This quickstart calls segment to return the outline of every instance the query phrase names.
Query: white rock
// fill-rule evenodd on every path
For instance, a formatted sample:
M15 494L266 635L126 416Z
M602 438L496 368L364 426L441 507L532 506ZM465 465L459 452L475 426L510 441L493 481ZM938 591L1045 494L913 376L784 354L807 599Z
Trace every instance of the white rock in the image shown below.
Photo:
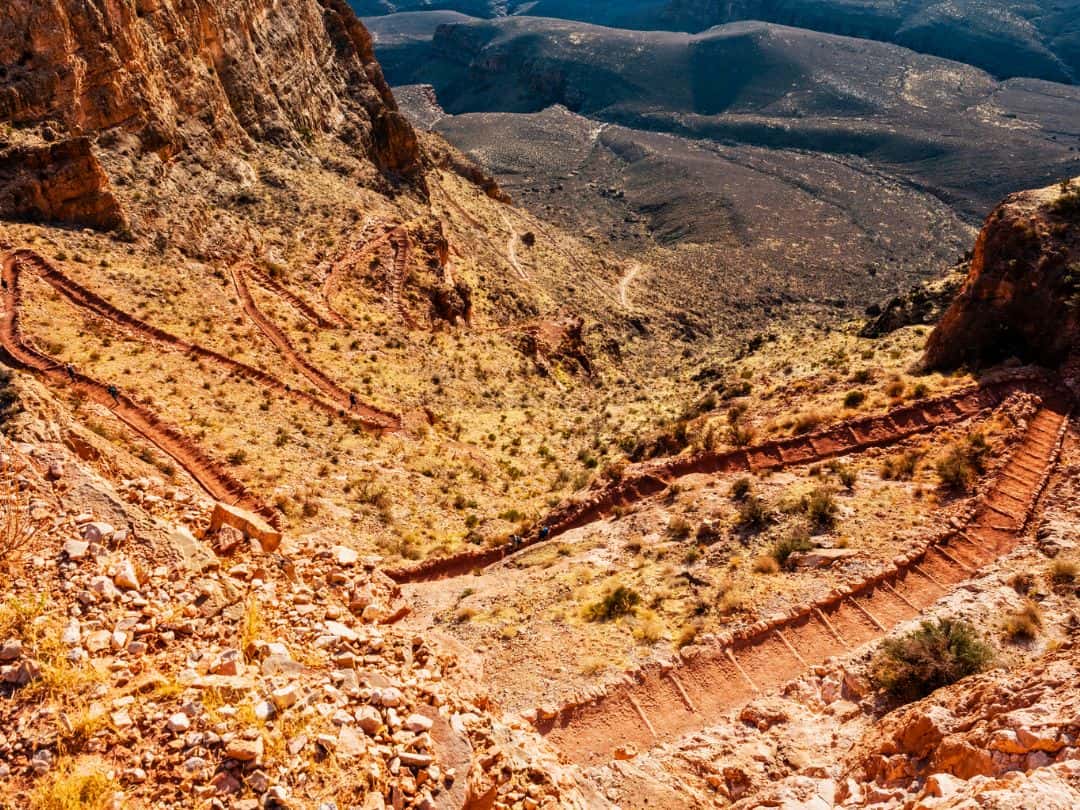
M296 684L290 684L274 690L271 694L271 698L276 707L280 710L286 709L292 706L300 699L301 695L300 687Z
M114 535L115 529L112 525L102 522L87 522L82 525L80 530L83 539L89 543L101 543L106 541Z
M395 707L401 705L404 699L400 690L395 687L386 687L384 688L375 690L373 694L373 699L380 705L388 707Z
M405 727L410 731L418 733L429 731L433 725L433 720L423 715L414 713L408 716L404 723Z
M358 560L358 553L353 549L340 545L335 545L332 550L333 558L338 565L345 566L353 566Z
M170 731L174 733L182 733L187 731L191 725L190 720L186 714L181 711L170 716L167 722L167 726Z
M130 590L137 590L140 585L138 574L133 564L128 559L123 559L117 566L113 579L115 586L121 589Z
M88 554L90 543L88 542L73 539L65 542L62 549L63 553L71 560L75 561L79 561L85 558Z

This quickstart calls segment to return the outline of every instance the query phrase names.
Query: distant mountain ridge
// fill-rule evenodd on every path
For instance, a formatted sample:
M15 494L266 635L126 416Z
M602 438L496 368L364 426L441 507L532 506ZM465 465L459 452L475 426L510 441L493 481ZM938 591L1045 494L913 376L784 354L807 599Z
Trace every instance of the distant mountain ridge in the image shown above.
M631 29L699 32L717 24L747 20L759 20L824 32L888 42L982 68L999 78L1028 77L1070 83L1080 80L1080 0L1060 0L1052 5L1018 0L952 0L745 0L528 0L349 0L359 14L373 16L412 11L450 10L481 18L520 15L551 17Z

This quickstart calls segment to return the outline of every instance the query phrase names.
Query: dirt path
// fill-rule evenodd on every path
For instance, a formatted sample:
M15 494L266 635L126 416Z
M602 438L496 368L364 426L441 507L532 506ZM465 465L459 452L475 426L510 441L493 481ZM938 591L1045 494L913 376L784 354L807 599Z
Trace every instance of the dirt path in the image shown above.
M538 718L538 729L570 759L584 765L609 761L616 747L629 743L642 750L713 724L721 716L767 690L781 686L796 675L834 655L843 654L884 636L893 626L916 617L955 586L978 574L980 567L1015 548L1056 461L1068 421L1065 401L1050 400L1038 411L1024 437L999 474L991 491L982 498L965 525L929 539L925 546L899 559L893 568L823 602L797 610L789 616L756 625L718 645L692 651L667 666L653 665L637 670L600 694L571 701L553 715Z
M518 276L523 281L529 281L528 274L521 265L518 258L517 249L518 233L514 228L510 219L505 212L501 212L506 226L509 230L510 234L508 238L506 250L508 260Z
M377 426L381 429L391 431L401 429L400 419L396 416L360 402L353 397L355 404L351 404L350 393L328 377L298 352L278 326L271 321L258 307L245 280L246 268L242 265L234 265L230 270L242 307L247 315L293 367L305 376L325 395L335 402L340 409L345 410L364 423Z
M411 241L407 230L403 227L399 226L390 233L388 238L393 249L393 258L390 279L390 296L391 304L395 307L404 323L410 328L416 328L416 324L411 315L405 307L403 294L405 282L407 278L411 248Z
M14 258L13 271L17 276L26 268L37 272L40 277L75 306L87 310L104 319L111 321L135 336L153 341L170 349L207 360L280 395L335 416L341 416L342 407L305 392L295 389L268 373L155 327L117 308L68 277L35 252L23 249L9 254ZM381 431L398 429L399 425L395 417L380 417L371 419L358 415L357 420L368 429Z
M298 296L249 262L243 262L239 266L261 286L276 295L286 300L291 306L302 314L308 322L320 328L327 329L339 328L345 325L344 319L335 312L325 316L313 306Z
M25 259L20 252L6 254L4 259L2 273L5 284L3 293L4 311L0 326L0 343L13 364L38 373L50 383L68 387L83 397L106 407L127 425L177 462L212 498L260 514L277 529L280 525L280 515L224 470L221 464L207 457L193 441L182 435L179 430L161 421L157 416L122 393L111 396L106 385L77 372L71 377L61 363L27 344L21 333L19 314L21 302L20 265Z
M621 278L618 285L619 297L620 302L624 308L629 310L631 308L628 299L628 291L630 285L641 270L642 266L640 262L633 262Z
M643 464L629 470L623 478L589 494L587 498L568 502L555 509L541 524L548 531L541 537L541 528L531 532L516 546L508 544L465 552L385 572L400 583L425 581L464 575L506 558L516 552L612 514L616 508L624 508L665 490L671 482L685 475L705 473L761 472L812 463L874 447L886 446L946 424L956 423L997 406L1011 393L1022 390L1046 393L1054 389L1039 374L1021 372L947 395L894 409L884 414L845 421L818 432L769 442L753 447L722 452L706 451Z
M388 237L392 230L388 224L369 216L362 225L359 237L353 242L353 246L331 262L322 283L322 297L327 310L331 313L333 318L343 324L348 324L349 320L336 309L333 303L333 299L337 292L341 274L344 269L353 267L365 256L381 245ZM383 226L383 233L374 237L370 236L371 232L379 226Z

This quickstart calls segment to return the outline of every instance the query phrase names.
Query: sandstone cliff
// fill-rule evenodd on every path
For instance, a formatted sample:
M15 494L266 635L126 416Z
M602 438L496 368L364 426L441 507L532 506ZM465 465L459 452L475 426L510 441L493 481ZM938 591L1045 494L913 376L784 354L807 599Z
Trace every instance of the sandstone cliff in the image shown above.
M101 145L116 142L116 134L133 133L142 152L155 152L165 159L185 150L249 149L259 142L300 149L320 134L341 140L357 158L368 161L387 177L417 180L423 168L415 133L400 112L375 60L369 34L343 0L285 0L277 2L230 0L139 0L130 3L11 0L0 20L0 119L32 135L38 128L46 139L108 135ZM44 208L36 216L74 222L62 208ZM57 195L46 187L44 197ZM1 216L18 214L6 208Z
M970 272L960 293L930 337L924 360L930 368L953 367L966 363L976 365L996 362L1013 356L1049 365L1061 363L1075 346L1078 324L1077 292L1080 288L1080 192L1074 183L1064 183L1044 189L1019 193L1008 197L989 217L977 241Z

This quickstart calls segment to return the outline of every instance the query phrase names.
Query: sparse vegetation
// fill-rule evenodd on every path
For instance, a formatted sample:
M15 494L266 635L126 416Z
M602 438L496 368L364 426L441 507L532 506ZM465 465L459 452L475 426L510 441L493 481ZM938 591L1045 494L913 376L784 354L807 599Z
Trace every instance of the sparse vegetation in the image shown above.
M1029 641L1034 639L1040 631L1042 626L1042 613L1038 605L1034 601L1028 599L1021 608L1010 612L1006 615L1003 625L1003 631L1006 637L1012 641Z
M914 477L922 454L916 451L910 450L886 458L881 465L880 475L885 480L909 481Z
M802 501L802 508L812 526L819 530L827 530L833 526L838 512L838 508L833 490L829 487L821 486L813 489Z
M612 589L598 601L586 606L584 614L588 620L598 622L611 621L631 613L641 601L641 595L636 591L621 584Z
M897 638L890 638L883 641L870 666L874 684L895 698L907 702L925 697L937 689L984 670L993 661L993 650L983 641L974 627L963 621L951 618L942 618L935 621L924 621L919 628Z
M754 495L750 495L743 500L739 507L736 527L745 531L760 531L774 519L773 512L761 497Z
M813 548L813 543L807 533L796 529L777 541L771 548L770 555L779 567L786 567L790 556L796 552L805 552Z

